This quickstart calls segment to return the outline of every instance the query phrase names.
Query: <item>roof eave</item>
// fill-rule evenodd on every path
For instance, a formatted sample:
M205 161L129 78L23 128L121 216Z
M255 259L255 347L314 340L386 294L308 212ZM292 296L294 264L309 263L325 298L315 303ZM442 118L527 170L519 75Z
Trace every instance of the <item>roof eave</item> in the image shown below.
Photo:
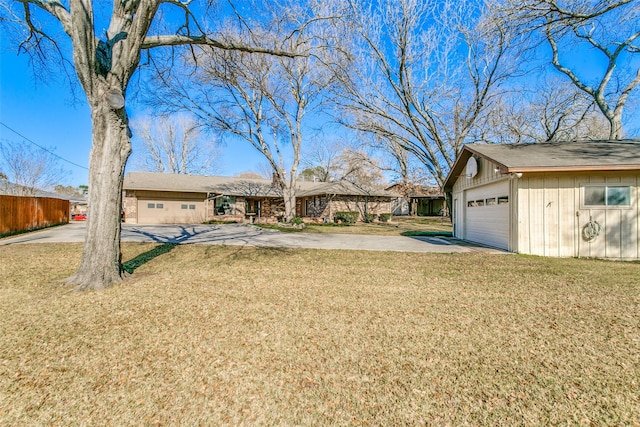
M123 190L147 191L169 192L188 193L207 193L214 192L216 191L208 190L178 189L159 188L148 186L131 186L123 185Z
M466 145L464 145L445 181L443 188L445 193L451 192L456 180L463 175L463 170L468 159L472 156L483 158L494 163L501 174L521 173L568 172L583 172L616 171L629 171L640 170L640 165L635 164L621 165L576 165L554 166L508 166Z
M629 171L640 170L640 165L578 165L574 166L548 166L526 167L504 167L500 167L500 173L531 173L538 172L536 173L553 172L578 172L609 171Z

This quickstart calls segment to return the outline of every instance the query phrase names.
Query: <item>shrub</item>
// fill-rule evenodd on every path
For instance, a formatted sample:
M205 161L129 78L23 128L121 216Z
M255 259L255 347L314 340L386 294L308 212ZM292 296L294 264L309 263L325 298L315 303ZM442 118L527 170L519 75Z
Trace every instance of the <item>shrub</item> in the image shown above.
M303 222L302 218L298 217L295 217L290 220L291 224L299 225L303 224Z
M372 223L375 219L376 215L371 213L365 213L363 219L364 222L367 223Z
M383 222L387 222L391 219L392 215L391 213L383 213L379 215L379 221Z
M335 220L336 222L340 222L346 225L350 225L355 224L360 214L356 211L344 211L342 212L336 212L335 216Z

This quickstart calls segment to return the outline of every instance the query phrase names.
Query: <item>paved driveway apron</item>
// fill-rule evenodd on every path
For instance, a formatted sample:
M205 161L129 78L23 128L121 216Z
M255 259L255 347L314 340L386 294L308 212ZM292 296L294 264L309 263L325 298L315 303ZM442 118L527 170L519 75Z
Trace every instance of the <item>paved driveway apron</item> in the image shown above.
M477 252L506 253L498 250L470 245L454 239L434 237L379 236L366 235L287 233L259 228L248 224L202 225L144 225L122 224L122 242L156 242L160 243L241 245L263 247L362 250L411 252L437 252L441 253L464 252ZM82 242L85 234L85 223L72 223L67 225L39 231L0 240L0 245L27 243Z

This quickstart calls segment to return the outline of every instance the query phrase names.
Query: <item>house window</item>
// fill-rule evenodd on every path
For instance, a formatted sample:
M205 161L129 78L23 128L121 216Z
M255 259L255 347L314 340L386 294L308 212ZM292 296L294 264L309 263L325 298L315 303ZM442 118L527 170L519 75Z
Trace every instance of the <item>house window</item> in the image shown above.
M629 186L610 186L601 185L597 186L584 186L583 201L584 206L631 206L631 190Z
M260 209L260 201L256 200L246 200L246 204L245 211L246 214L258 214Z
M153 203L148 203L147 206L149 209L153 209L155 208L155 204Z
M607 188L607 205L612 206L631 206L631 192L629 186L611 186Z
M189 207L190 210L194 210L196 209L196 205L192 204L190 204Z
M492 197L484 199L474 200L467 202L467 207L481 207L486 206L505 205L509 203L509 196L501 196L499 197Z
M181 204L181 209L185 209L184 210L188 209L188 205L186 204Z
M235 209L236 198L232 196L222 196L215 199L215 215L229 215L234 213Z
M158 203L157 205L156 203L156 208L158 209L162 209L164 207L162 203Z

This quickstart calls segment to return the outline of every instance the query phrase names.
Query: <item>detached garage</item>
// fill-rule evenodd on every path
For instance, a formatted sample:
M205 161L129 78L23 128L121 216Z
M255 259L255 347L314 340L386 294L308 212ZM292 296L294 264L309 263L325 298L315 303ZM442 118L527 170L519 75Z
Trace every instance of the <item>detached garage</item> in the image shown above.
M560 257L590 257L631 260L640 259L640 210L638 199L640 184L640 141L626 140L528 144L473 144L464 146L445 182L445 190L450 197L455 237L465 240L518 253Z

